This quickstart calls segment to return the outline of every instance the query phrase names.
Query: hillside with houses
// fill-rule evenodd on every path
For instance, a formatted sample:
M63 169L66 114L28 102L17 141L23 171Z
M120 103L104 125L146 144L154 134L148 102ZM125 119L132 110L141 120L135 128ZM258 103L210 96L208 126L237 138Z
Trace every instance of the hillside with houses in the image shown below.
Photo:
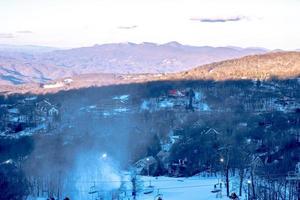
M6 96L1 99L1 138L0 145L8 146L1 154L1 162L11 161L21 166L30 178L28 184L33 185L37 180L44 184L44 188L32 187L29 193L35 196L42 196L48 194L62 195L78 188L68 184L74 181L69 175L77 170L77 158L86 159L84 152L91 152L91 165L105 151L105 159L108 154L114 170L128 170L134 167L135 173L142 175L180 177L188 177L203 173L210 177L217 177L222 174L222 183L229 187L222 187L223 194L234 192L244 195L245 180L251 180L253 184L248 195L289 195L293 198L295 187L287 178L295 169L299 160L300 122L299 79L292 79L212 81L160 81L154 82L105 86L63 91L41 95L24 94ZM54 185L48 185L47 180L48 165L51 169ZM279 185L271 190L262 187L271 188L275 181ZM281 192L288 183L287 193ZM121 189L116 191L118 195L123 195ZM20 154L19 148L27 150ZM65 184L69 185L64 189L60 188ZM90 176L86 181L92 181Z
M0 173L4 172L3 180L10 184L19 186L19 193L29 199L68 196L74 199L114 199L139 198L150 199L172 195L169 191L177 187L190 190L196 200L198 192L193 188L203 188L203 195L209 199L230 197L233 193L243 199L259 198L266 199L296 199L299 193L300 139L300 88L299 69L300 54L296 52L275 52L251 56L206 65L184 72L165 74L87 74L63 78L41 84L28 84L3 88L0 98ZM7 194L17 192L7 189ZM193 185L190 181L194 181L199 185ZM9 176L16 176L12 181ZM169 187L165 182L171 182Z

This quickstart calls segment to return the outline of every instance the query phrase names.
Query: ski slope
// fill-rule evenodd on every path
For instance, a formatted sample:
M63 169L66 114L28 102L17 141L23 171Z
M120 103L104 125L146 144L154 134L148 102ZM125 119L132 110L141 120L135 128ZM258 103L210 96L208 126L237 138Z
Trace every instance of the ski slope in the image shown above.
M220 181L217 177L209 178L205 177L205 178L201 177L193 176L195 177L185 178L159 177L155 178L156 177L141 177L144 182L144 192L140 192L136 200L155 200L160 195L163 200L207 200L226 199L230 199L226 197L226 189L222 183L222 188L220 193L213 193L214 185ZM149 194L145 194L143 193L151 190L148 189L150 184L153 188L153 192Z
M159 176L161 177L156 177L138 176L140 186L138 186L136 200L157 200L159 196L164 200L219 200L217 199L226 200L230 200L226 195L226 188L223 182L217 177L205 177L195 176L187 178L178 178ZM125 188L127 192L125 196L121 195L118 199L125 200L134 200L132 193L132 187L130 179L129 179L124 181L128 184L126 184ZM101 199L108 200L114 199L109 191L104 198L104 196L101 197L96 195L88 195L87 198L82 198L85 200L97 200ZM238 188L236 185L238 180L232 176L231 181L230 193L234 192L238 194ZM29 200L47 200L47 197L41 198L31 198L26 199ZM219 184L216 189L213 186L218 183L222 183L222 187L220 189ZM71 198L71 200L82 199L79 196ZM240 200L246 199L245 195L244 197L240 197ZM211 192L217 190L215 189L222 190L219 192ZM244 195L246 192L244 189L243 191Z

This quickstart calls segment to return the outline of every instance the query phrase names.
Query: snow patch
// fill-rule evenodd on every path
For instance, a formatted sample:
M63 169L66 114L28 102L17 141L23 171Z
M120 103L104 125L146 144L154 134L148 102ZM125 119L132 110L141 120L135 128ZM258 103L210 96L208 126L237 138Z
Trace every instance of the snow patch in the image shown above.
M120 113L129 111L129 109L127 108L117 108L115 109L114 110L114 111Z
M199 110L204 111L210 111L211 110L209 106L207 106L209 105L205 103L201 103L197 106Z
M119 95L121 96L116 96L112 98L114 100L118 100L123 101L121 102L128 101L130 96L131 95Z
M150 105L149 101L144 100L141 105L141 110L149 110L150 109Z
M37 99L37 96L31 96L33 97L28 97L24 99L27 101L33 101Z
M203 97L203 94L200 92L195 92L195 100L197 101L201 101Z
M159 103L159 107L162 108L172 108L174 105L174 103L168 100L164 100L160 102Z
M96 105L93 105L89 106L89 109L95 109L96 107Z

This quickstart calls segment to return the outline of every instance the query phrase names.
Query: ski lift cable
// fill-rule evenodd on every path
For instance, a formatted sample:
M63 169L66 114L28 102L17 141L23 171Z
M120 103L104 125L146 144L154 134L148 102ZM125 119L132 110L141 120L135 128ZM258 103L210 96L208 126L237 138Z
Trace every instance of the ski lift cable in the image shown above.
M66 181L68 182L85 183L117 183L122 182L120 183L133 182L130 180L102 180L84 181L77 181L73 180L75 181ZM160 182L172 182L185 181L196 181L203 180L200 178L192 178L184 179L184 178L182 179L164 180L157 180L153 179L147 180L140 180L143 181ZM286 174L280 173L282 174L277 173L279 174L257 174L258 177L269 177L271 178L275 176L286 176ZM276 177L276 179L280 179L282 177Z
M105 180L101 181L103 180L86 181L77 181L73 180L75 181L66 181L68 182L85 183L117 183L122 182L120 183L133 182L130 180ZM168 180L157 180L153 179L147 180L139 180L141 181L148 182L146 181L157 182L181 182L196 181L203 180L200 178L196 178L194 179L184 179Z
M158 187L154 189L159 190L165 190L180 189L193 188L208 187L213 185L209 184L204 184L206 185L202 184L204 185L198 185L184 186L168 187ZM90 190L86 190L80 189L77 190L73 189L75 190L70 190L68 191L84 192L90 192ZM132 189L128 189L122 190L121 188L121 191L132 191ZM98 191L96 192L100 192L102 191Z

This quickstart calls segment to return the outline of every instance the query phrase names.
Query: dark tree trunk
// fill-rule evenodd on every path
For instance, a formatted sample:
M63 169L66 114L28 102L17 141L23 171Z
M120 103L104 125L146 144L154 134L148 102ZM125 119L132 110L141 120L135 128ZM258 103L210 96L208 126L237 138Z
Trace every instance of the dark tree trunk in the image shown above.
M252 193L252 199L255 199L256 198L255 193L255 189L254 180L254 176L253 178L254 174L253 176L253 170L251 170L251 179Z
M229 196L229 170L227 165L225 170L226 182L226 192L228 198Z
M239 196L242 196L242 189L244 177L244 169L240 169L239 174L240 178L239 191Z

